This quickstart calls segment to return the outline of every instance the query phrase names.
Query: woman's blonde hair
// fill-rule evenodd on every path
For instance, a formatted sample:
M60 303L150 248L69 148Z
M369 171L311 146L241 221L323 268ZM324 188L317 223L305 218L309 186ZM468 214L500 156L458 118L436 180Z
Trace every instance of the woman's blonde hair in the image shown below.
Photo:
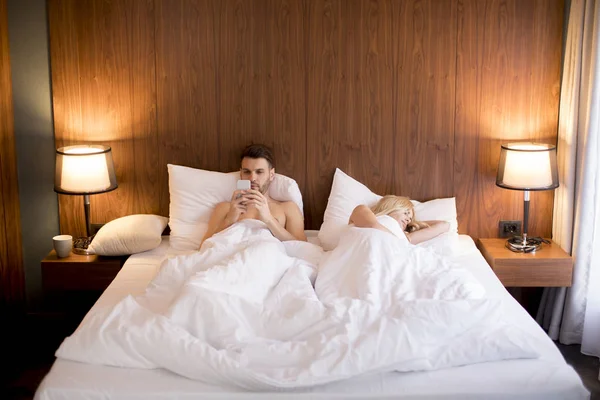
M384 215L388 215L396 211L403 212L408 210L412 211L412 221L406 226L406 231L413 232L430 226L426 223L417 221L413 204L408 197L390 195L386 195L379 200L371 209L376 216Z

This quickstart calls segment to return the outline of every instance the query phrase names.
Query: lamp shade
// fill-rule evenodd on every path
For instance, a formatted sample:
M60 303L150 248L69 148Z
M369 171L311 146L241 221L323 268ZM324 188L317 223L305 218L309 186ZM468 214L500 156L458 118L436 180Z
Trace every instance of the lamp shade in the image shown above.
M556 147L552 145L535 143L521 143L509 143L501 145L501 153L497 172L496 185L508 189L533 191L554 189L559 186L556 153Z
M116 189L118 185L115 174L111 150L110 146L96 145L77 145L59 148L56 152L55 184L54 189L57 193L79 195L103 193Z

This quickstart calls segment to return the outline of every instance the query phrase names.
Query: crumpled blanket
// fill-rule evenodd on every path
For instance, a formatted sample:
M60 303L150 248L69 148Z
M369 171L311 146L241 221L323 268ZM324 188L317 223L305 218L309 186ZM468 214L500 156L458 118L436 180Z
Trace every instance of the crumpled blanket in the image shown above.
M56 353L57 357L83 362L133 368L165 368L183 376L213 384L232 385L251 390L267 390L319 385L377 371L404 371L431 370L494 360L538 357L531 349L529 336L506 317L501 302L485 298L485 290L466 270L448 263L430 250L413 246L383 231L349 227L334 252L323 253L319 247L303 242L281 242L274 238L262 222L251 220L235 224L207 241L199 253L166 259L143 296L129 296L113 307L102 309L87 317L77 330L64 341Z

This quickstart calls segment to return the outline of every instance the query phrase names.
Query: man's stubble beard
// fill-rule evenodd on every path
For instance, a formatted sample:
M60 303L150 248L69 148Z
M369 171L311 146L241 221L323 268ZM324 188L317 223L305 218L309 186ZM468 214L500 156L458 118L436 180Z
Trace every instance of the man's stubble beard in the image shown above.
M269 180L268 179L266 183L261 186L259 190L261 194L266 195L270 186L271 181Z

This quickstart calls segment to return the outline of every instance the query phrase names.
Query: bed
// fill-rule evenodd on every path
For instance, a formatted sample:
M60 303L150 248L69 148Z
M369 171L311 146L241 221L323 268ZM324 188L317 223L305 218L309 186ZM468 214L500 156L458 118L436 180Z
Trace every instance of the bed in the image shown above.
M147 370L111 367L87 364L58 359L37 390L35 398L41 400L72 399L241 399L258 398L333 399L504 399L588 399L589 395L576 372L568 365L556 347L539 326L509 294L495 276L469 236L460 234L458 244L460 249L452 257L452 261L469 265L469 270L483 285L490 296L501 299L509 307L514 318L522 327L536 337L536 350L541 354L540 358L482 363L428 372L388 373L378 373L311 388L269 392L250 392L234 387L211 386L201 382L187 379L165 370ZM156 249L131 256L115 279L98 300L88 315L98 308L114 304L129 294L142 294L146 286L155 275L161 262L169 251L169 237L163 237L161 245ZM318 242L315 231L307 231L309 241Z

